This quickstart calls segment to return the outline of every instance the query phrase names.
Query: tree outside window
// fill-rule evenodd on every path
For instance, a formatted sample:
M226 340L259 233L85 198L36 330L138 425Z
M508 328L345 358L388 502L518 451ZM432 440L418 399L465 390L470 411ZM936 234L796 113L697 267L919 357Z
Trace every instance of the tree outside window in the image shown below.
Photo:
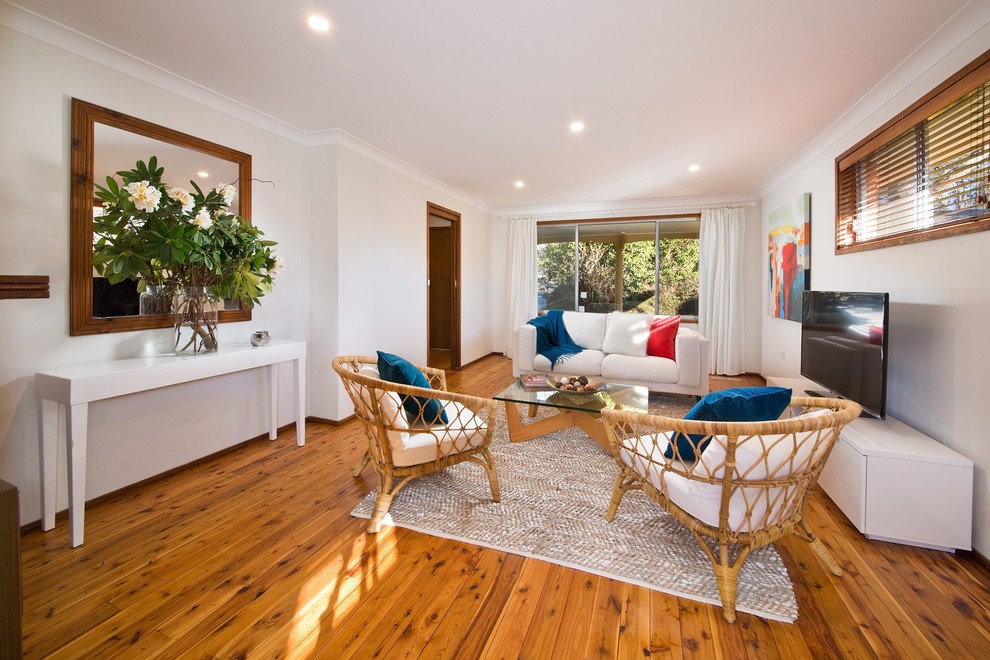
M544 224L538 230L538 305L541 312L552 309L598 312L623 311L643 313L674 314L690 317L697 316L699 239L699 221L695 216L631 222L584 223L568 225Z

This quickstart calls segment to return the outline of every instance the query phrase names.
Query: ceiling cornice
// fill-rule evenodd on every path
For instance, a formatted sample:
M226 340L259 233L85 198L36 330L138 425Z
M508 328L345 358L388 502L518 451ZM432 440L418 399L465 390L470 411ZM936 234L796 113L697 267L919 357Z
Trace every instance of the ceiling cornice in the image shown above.
M708 207L717 206L752 206L759 203L760 199L756 193L696 197L684 197L561 205L501 208L494 209L493 213L496 218L523 217L535 217L546 220L557 219L577 219L602 218L610 216L621 217L630 217L682 213L696 213Z
M178 95L272 133L308 147L330 144L343 146L395 171L488 213L493 212L489 205L421 171L341 129L316 132L305 131L146 61L57 23L6 0L0 0L0 24L37 40Z
M760 198L764 197L785 181L830 149L834 144L842 142L863 123L932 70L938 69L953 52L965 48L968 52L961 57L962 64L944 64L946 69L936 81L917 93L911 92L912 98L890 113L891 117L954 72L964 64L980 55L990 39L971 39L981 31L990 32L990 3L971 1L948 20L886 76L759 188ZM877 126L887 120L880 117L876 122Z
M55 47L178 95L278 135L306 145L306 133L295 127L137 57L108 45L5 0L0 0L0 24Z
M333 129L326 131L315 132L308 134L308 146L336 145L344 147L391 169L411 179L440 191L489 214L493 214L493 209L486 203L435 178L428 174L368 143L342 129Z

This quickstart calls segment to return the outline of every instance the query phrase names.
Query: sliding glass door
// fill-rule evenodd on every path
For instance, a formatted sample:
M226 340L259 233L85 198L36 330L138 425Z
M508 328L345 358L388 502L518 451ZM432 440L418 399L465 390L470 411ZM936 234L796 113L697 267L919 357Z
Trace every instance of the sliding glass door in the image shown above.
M689 317L697 316L698 264L698 220L695 216L629 221L566 223L543 223L538 228L538 306L541 312L552 309L598 312L621 311L662 314L679 314Z

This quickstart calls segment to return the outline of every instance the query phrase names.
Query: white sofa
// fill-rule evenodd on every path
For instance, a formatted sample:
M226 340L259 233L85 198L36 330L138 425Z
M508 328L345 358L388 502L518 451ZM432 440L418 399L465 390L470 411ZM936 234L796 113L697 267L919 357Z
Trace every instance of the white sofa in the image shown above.
M607 313L570 312L564 311L563 323L573 341L585 350L560 362L552 369L548 359L536 353L536 328L527 324L513 331L516 351L513 361L513 374L540 372L567 375L599 376L607 381L647 387L651 391L702 396L709 392L708 375L710 360L708 339L695 330L681 323L675 341L675 360L647 355L646 347L652 315L617 312Z

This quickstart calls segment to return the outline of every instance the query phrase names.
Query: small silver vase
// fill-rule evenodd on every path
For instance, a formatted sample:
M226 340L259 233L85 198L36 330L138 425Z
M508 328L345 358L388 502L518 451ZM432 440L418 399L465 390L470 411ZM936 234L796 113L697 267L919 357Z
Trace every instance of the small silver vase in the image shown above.
M260 330L252 333L250 339L251 346L257 347L267 345L270 340L270 335L268 331L264 330Z

